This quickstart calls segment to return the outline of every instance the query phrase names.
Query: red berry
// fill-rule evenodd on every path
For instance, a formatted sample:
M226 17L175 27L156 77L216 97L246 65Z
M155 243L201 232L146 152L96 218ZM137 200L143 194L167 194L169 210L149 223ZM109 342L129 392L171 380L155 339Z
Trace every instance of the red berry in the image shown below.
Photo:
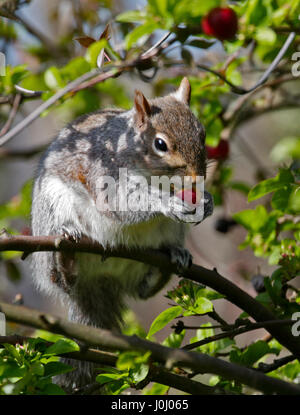
M218 142L220 143L215 147L206 146L207 158L209 159L213 159L224 160L228 157L229 153L229 142L226 140L222 139Z
M202 29L204 33L210 36L213 36L220 40L228 40L232 39L235 35L237 31L238 27L238 20L236 14L233 9L229 8L224 8L218 7L211 10L202 20Z
M177 193L177 197L181 198L181 200L185 201L190 204L196 204L197 196L196 192L194 190L186 189L188 190L184 190Z

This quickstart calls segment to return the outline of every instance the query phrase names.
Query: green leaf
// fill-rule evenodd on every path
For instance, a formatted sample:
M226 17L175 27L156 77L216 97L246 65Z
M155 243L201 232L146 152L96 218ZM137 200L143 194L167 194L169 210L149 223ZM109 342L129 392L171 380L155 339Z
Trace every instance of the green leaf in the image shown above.
M297 186L293 191L291 194L288 205L289 209L290 210L294 212L296 214L300 212L300 186Z
M49 384L45 384L47 385L42 389L42 394L47 395L66 395L66 393L62 388L55 384L51 384L53 383Z
M52 89L55 90L63 87L64 85L64 83L60 73L59 69L53 66L52 66L45 71L44 76L44 80L48 88L52 90Z
M203 340L214 335L214 329L211 328L211 323L205 323L200 326L200 327L196 332L196 336L190 339L190 344ZM213 354L215 350L216 344L215 340L214 341L201 346L196 347L198 348L196 349L204 353Z
M159 315L153 322L149 330L147 337L148 339L154 334L162 329L171 321L175 318L182 314L182 307L180 306L175 306L169 308L165 310L161 313Z
M141 11L137 10L130 10L120 14L116 17L116 21L121 22L130 23L134 23L143 21L145 17L145 13Z
M12 198L9 202L3 205L0 205L0 219L11 218L16 218L20 217L28 219L30 215L31 202L32 184L32 180L28 180L23 187L20 193Z
M160 15L162 16L166 16L167 12L168 0L150 0L149 3L151 2L153 3L155 2L157 6L157 9Z
M186 45L202 49L206 49L212 46L215 42L215 41L210 40L203 38L196 38L186 43Z
M96 380L96 381L102 385L107 383L115 381L119 381L122 377L124 378L128 376L128 374L123 374L119 373L115 374L111 373L104 373L106 374L101 374L97 375Z
M143 37L150 34L160 27L159 26L157 22L149 21L145 23L144 24L137 27L128 34L125 39L125 45L127 51Z
M257 27L264 22L267 16L267 8L265 4L264 0L251 0L247 3L247 7L245 13L245 17L244 17L246 25L251 24L257 26Z
M299 376L300 370L300 364L298 361L294 361L296 362L289 363L283 367L282 368L281 367L279 372L281 373L288 378L292 380L294 380ZM272 375L272 372L271 373Z
M248 195L248 194L250 190L250 186L247 184L243 182L237 181L231 181L233 182L229 182L227 186L232 189L240 192L246 195Z
M148 0L148 3L150 7L152 12L159 16L164 16L167 10L167 6L168 0Z
M277 37L275 31L267 27L259 27L256 32L254 36L254 38L259 44L269 46L273 46L276 42Z
M38 376L43 376L45 371L44 366L43 364L38 361L37 361L32 364L31 369L32 373Z
M136 366L147 362L151 354L151 352L142 353L137 351L127 351L120 354L117 361L117 369L120 370L127 370L132 369Z
M7 361L4 363L0 364L0 381L1 379L10 378L19 378L23 377L26 373L28 369L24 366L20 366L15 362L17 361ZM1 356L0 358L0 363L1 361Z
M290 9L285 3L282 7L274 11L273 15L272 16L272 20L273 24L278 26L278 25L282 24L287 17L289 13Z
M278 350L270 347L266 341L259 340L247 347L245 351L236 350L230 351L230 361L233 362L250 367L251 366L260 359L267 354L278 354Z
M157 383L154 383L152 387L150 388L148 387L143 390L143 395L166 395L170 387L168 386Z
M271 202L273 209L277 209L283 211L283 212L288 208L289 198L291 194L292 190L292 185L291 187L290 185L285 188L278 189L274 194Z
M181 330L183 331L179 334L173 332L164 340L162 344L165 346L173 348L178 348L180 347L185 336L185 330Z
M71 366L61 362L49 362L44 365L44 369L45 369L43 378L47 378L62 374L67 373L74 370L75 369Z
M77 343L70 339L64 338L65 339L60 339L55 343L47 348L44 355L56 355L77 351L81 350L80 349L79 345Z
M13 85L16 84L18 84L28 73L27 68L26 70L27 65L20 65L13 68L12 67L11 74L11 81Z
M91 67L97 67L97 59L102 49L103 49L108 46L108 43L106 39L102 39L98 41L91 44L88 48L85 55L85 59L90 63Z
M182 0L174 2L176 5L172 11L173 16L174 14L174 19L177 24L182 23L187 23L191 24L192 23L196 24L196 22L201 23L199 21L203 15L207 14L209 11L220 4L219 0L207 0L203 1L195 0ZM200 27L198 32L201 33Z
M37 339L39 338L43 340L44 341L46 341L54 343L59 340L62 339L66 338L65 337L61 335L52 333L44 330L36 330L35 333L35 335Z
M213 311L213 305L211 301L204 297L198 297L197 295L197 299L195 304L194 305L193 309L195 313L200 314L204 314Z
M90 70L91 69L91 65L89 64L85 58L80 56L73 59L68 62L68 64L63 67L60 71L61 74L64 79L68 82L75 79L79 77Z
M248 202L255 200L269 193L277 190L289 184L294 182L294 178L292 174L289 170L285 169L280 169L280 171L276 177L265 180L259 183L250 190L248 197Z
M43 91L47 89L47 85L45 83L43 74L31 74L29 73L20 83L21 86L27 89L37 91Z
M107 386L107 388L112 395L120 395L122 392L130 387L130 384L126 381L122 379L121 380L108 383Z
M140 364L138 367L133 370L131 368L130 372L130 376L132 379L134 383L136 383L140 382L146 378L149 372L149 365L144 364Z
M298 137L286 137L282 139L273 147L273 148L271 152L270 157L276 162L280 163L290 158L299 159L300 159L300 138Z
M242 211L237 213L233 215L234 220L235 220L240 224L246 228L246 229L256 231L258 230L264 225L268 218L268 214L264 206L259 205L253 210L251 209Z
M204 297L209 300L214 300L224 298L225 296L215 291L205 288L200 288L197 292L197 298Z

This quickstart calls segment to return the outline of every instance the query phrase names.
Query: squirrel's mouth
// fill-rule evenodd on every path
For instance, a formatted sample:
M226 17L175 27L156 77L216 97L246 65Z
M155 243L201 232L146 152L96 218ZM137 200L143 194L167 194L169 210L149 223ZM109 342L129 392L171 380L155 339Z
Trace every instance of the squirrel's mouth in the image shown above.
M198 205L200 202L204 191L203 186L200 186L196 183L191 183L187 185L181 186L176 186L172 183L170 186L171 196L176 196L189 204L194 205Z
M202 186L195 183L190 184L186 187L176 188L176 186L172 185L171 186L172 195L176 196L193 207L194 207L196 212L195 221L191 220L192 223L197 224L201 223L204 219L211 215L212 215L214 207L212 195L208 191L204 190L204 186L202 181ZM202 212L202 216L201 220L197 220L197 216L199 217L197 213L199 208Z

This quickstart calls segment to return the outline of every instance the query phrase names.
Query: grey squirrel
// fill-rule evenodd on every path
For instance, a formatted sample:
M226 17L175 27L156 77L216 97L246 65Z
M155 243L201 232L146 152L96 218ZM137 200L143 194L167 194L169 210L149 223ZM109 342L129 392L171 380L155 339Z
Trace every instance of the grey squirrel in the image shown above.
M116 109L103 110L80 117L62 129L40 160L34 185L32 208L32 235L61 235L76 240L84 236L112 248L118 246L165 249L170 253L171 260L183 268L191 263L191 255L183 246L186 229L185 216L191 212L191 206L174 195L170 196L176 206L167 207L156 204L156 199L151 201L155 208L150 211L109 211L101 210L97 204L99 177L110 176L118 182L119 168L127 168L129 177L137 173L148 180L150 176L187 176L193 179L196 175L206 177L205 130L189 108L191 89L188 79L184 77L178 89L169 95L148 101L140 91L135 91L134 107L128 111ZM147 298L152 296L166 284L170 277L170 273L162 273L158 268L135 261L117 258L108 258L102 261L99 255L83 253L37 252L31 258L35 281L38 287L49 295L56 296L68 307L69 320L102 328L118 330L122 322L122 312L126 303L126 297ZM92 365L81 364L76 373L67 374L62 382L65 387L82 386L91 381ZM213 207L211 196L205 191L204 218L212 213ZM125 191L119 185L118 192Z

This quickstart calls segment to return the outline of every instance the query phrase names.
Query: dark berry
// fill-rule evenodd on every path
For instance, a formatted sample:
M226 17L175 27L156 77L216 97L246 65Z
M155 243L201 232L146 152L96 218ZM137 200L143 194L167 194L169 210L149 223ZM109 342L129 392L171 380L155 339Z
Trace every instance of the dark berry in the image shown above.
M262 275L259 274L255 275L254 275L251 280L251 283L253 287L257 293L261 293L266 291L264 284L264 278L266 278Z
M226 233L233 227L238 223L236 221L232 219L228 219L224 217L220 217L222 218L218 218L215 223L215 230L221 233Z
M202 29L204 33L210 36L213 36L220 40L231 40L235 35L237 31L238 27L238 20L236 14L233 9L229 8L224 8L218 7L211 10L202 20Z
M180 320L178 322L177 320L176 326L174 332L175 330L175 334L179 334L183 331L184 327L184 323Z

